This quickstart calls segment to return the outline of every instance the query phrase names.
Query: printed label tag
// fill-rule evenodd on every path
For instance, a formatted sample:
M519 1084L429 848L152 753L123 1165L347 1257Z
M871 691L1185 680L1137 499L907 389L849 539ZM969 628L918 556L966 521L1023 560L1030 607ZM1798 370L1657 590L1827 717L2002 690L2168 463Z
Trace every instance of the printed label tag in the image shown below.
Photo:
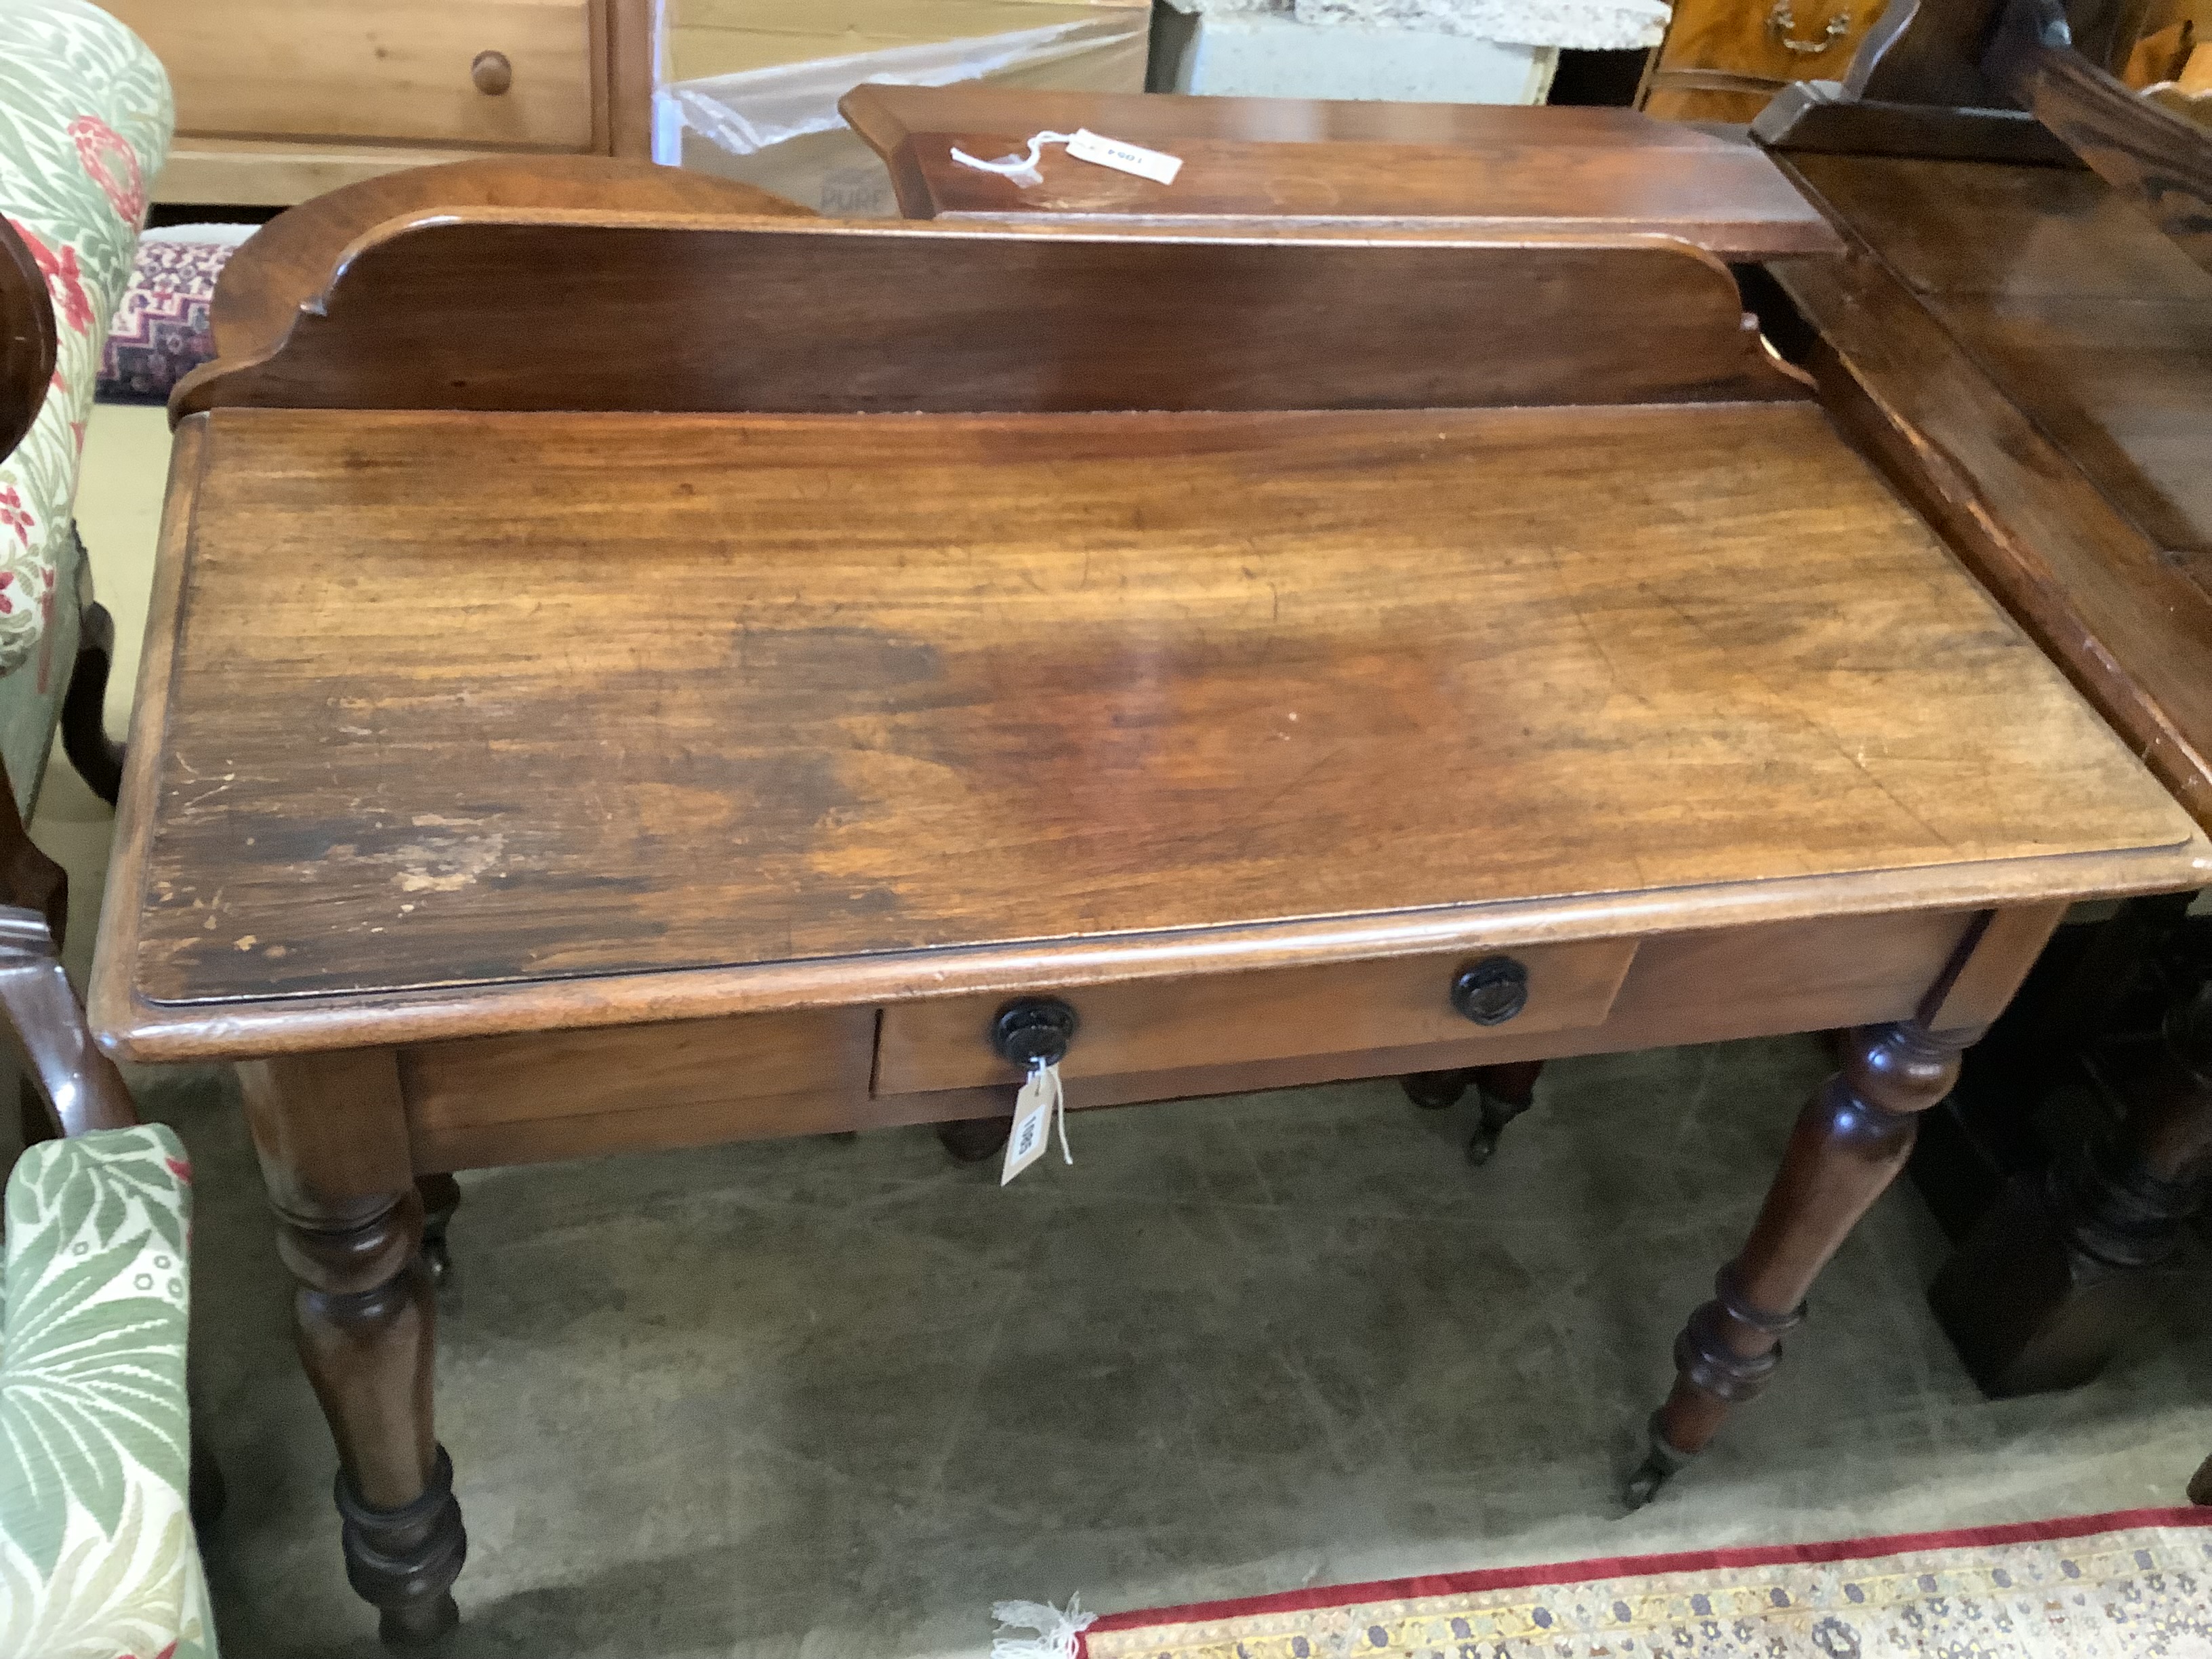
M1182 164L1182 158L1125 142L1106 137L1080 128L1067 143L1067 155L1078 159L1166 184L1173 183Z
M1042 1154L1048 1144L1054 1109L1060 1096L1060 1083L1056 1066L1048 1066L1033 1070L1018 1094L1014 1121L1006 1146L1000 1185L1007 1185Z

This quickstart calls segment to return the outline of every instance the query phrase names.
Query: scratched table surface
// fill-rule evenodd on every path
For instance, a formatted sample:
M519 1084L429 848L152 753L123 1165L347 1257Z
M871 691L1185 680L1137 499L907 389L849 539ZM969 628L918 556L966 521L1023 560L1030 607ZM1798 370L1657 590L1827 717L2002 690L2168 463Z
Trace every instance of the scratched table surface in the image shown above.
M1435 412L769 416L220 411L184 427L167 532L138 741L160 744L151 799L118 866L143 882L124 968L146 1001L204 1003L777 962L2178 845L2191 826L2047 664L1806 404Z

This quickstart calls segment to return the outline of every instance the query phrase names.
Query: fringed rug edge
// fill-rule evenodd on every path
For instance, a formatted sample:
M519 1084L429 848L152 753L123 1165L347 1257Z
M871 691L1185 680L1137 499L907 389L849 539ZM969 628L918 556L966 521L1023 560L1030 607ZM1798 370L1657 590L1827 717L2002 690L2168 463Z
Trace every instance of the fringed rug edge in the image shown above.
M2053 1519L1797 1544L1718 1548L1473 1571L1329 1586L1100 1616L1075 1641L1076 1659L1090 1659L1089 1638L1110 1632L1444 1595L1669 1573L1787 1565L1815 1565L1937 1549L2056 1540L2147 1527L2212 1528L2212 1508L2183 1507L2137 1509Z

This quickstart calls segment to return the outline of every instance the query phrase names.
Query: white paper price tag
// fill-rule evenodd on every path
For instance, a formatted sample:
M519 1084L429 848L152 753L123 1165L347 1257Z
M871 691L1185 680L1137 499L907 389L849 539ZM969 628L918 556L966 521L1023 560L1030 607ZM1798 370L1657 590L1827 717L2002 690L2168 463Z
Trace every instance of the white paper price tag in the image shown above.
M1007 1143L1000 1183L1005 1187L1043 1154L1048 1144L1056 1113L1062 1115L1060 1135L1065 1157L1064 1096L1056 1065L1033 1068L1017 1097L1014 1122Z
M1074 158L1165 184L1173 184L1183 162L1179 157L1079 129L1066 143L1067 154Z

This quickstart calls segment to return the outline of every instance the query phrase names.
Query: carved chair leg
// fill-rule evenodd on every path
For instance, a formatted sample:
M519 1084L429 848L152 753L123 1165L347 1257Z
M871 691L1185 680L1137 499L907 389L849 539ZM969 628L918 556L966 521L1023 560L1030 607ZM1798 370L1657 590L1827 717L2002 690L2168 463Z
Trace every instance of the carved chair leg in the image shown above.
M936 1126L937 1134L945 1150L955 1161L964 1164L981 1163L1000 1153L1012 1133L1012 1115L942 1122Z
M104 606L94 600L82 611L78 652L61 708L61 733L64 751L76 770L96 795L112 805L117 803L120 790L124 749L108 738L105 728L104 708L114 654L114 623Z
M2020 1181L1961 1242L1929 1289L1930 1304L1961 1358L1986 1394L2005 1397L2074 1386L2098 1374L2136 1321L2146 1286L2138 1272L2166 1257L2203 1201L2206 1176L2212 1171L2212 985L2207 985L2168 1010L2159 1060L2127 1102L2125 1120L2116 1133L2099 1137L2065 1158L2047 1176Z
M1816 1276L1867 1209L1902 1169L1911 1148L1918 1115L1940 1101L1955 1082L1960 1054L1979 1030L1930 1031L1915 1020L1854 1030L1844 1046L1843 1064L1799 1115L1782 1164L1743 1250L1717 1275L1715 1297L1694 1310L1674 1346L1677 1381L1650 1424L1650 1450L1625 1494L1632 1508L1648 1501L1667 1478L1704 1449L1733 1406L1760 1393L1779 1361L1779 1338L1802 1318L1802 1301Z
M444 1288L453 1273L447 1243L447 1227L461 1200L461 1191L453 1175L441 1173L419 1177L416 1183L424 1206L423 1254L434 1286Z
M200 1432L193 1431L190 1442L188 1510L194 1527L204 1529L213 1526L219 1520L228 1504L227 1482Z
M4 769L0 768L0 903L37 912L45 921L57 950L65 937L68 907L67 876L64 868L37 848L29 838Z
M1471 1075L1480 1092L1480 1122L1468 1147L1468 1160L1478 1166L1487 1163L1497 1150L1499 1138L1506 1127L1533 1104L1535 1088L1546 1062L1538 1060L1479 1067Z

